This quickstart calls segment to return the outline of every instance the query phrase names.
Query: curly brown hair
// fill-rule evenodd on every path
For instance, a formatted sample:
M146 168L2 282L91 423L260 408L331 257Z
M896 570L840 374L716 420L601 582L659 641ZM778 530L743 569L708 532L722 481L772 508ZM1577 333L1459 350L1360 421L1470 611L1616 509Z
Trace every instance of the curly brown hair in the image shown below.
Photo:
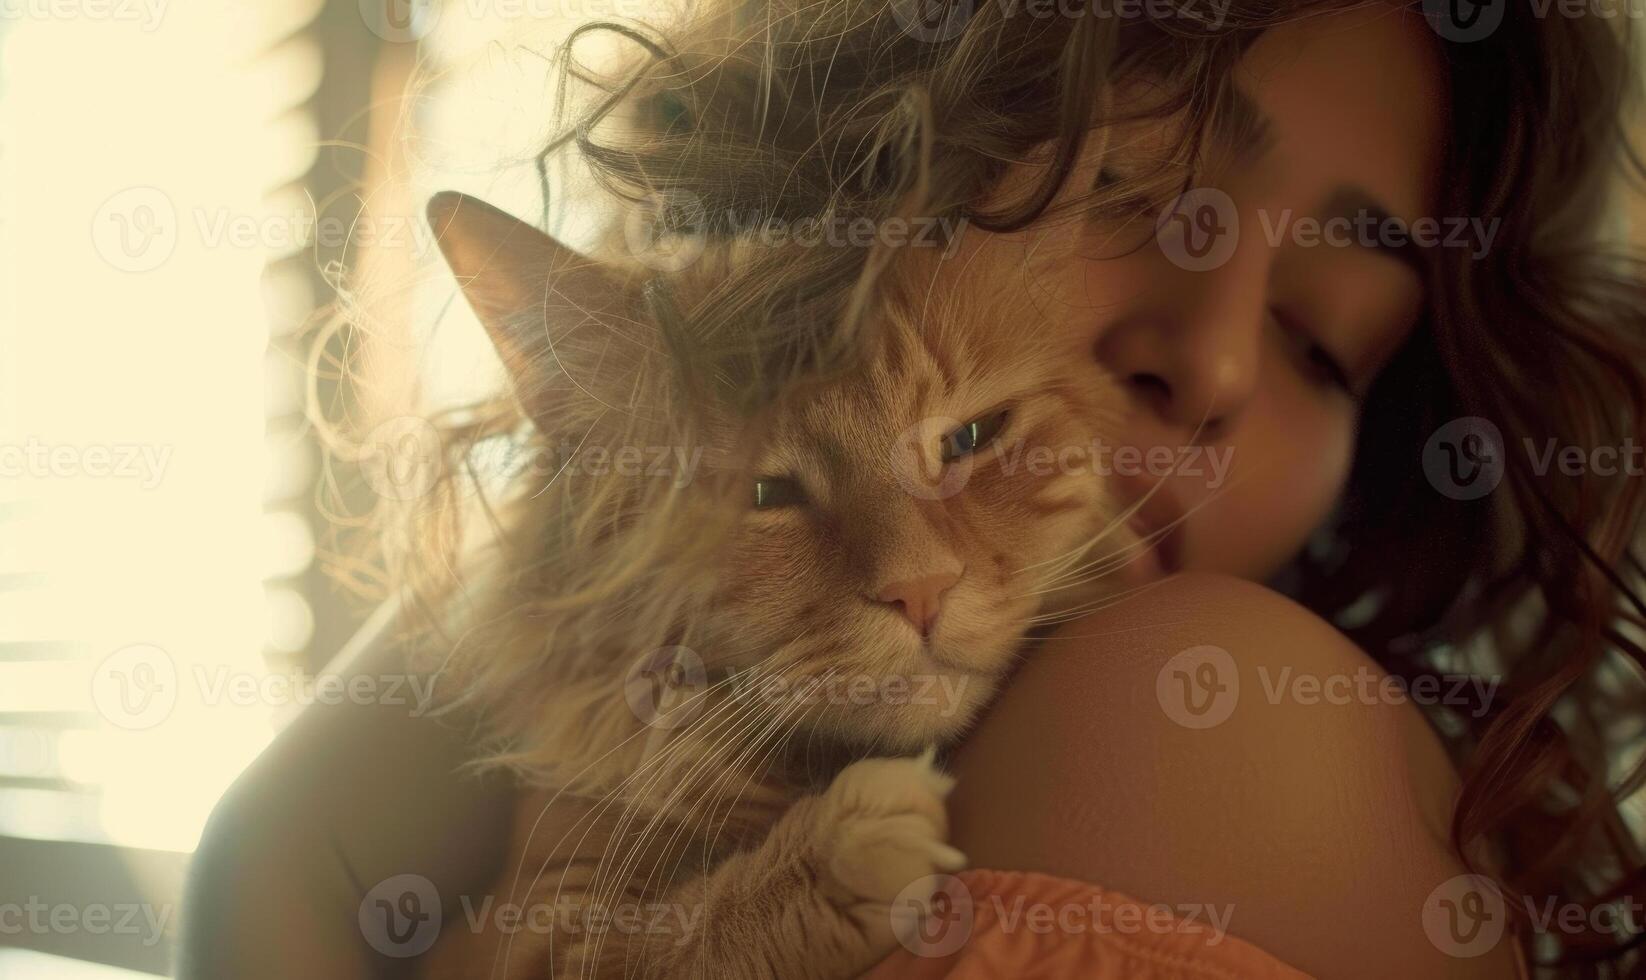
M1627 446L1646 430L1646 302L1642 258L1610 235L1618 187L1643 173L1624 128L1637 82L1625 20L1559 16L1508 0L1500 26L1483 38L1443 43L1452 105L1439 212L1499 221L1495 247L1476 257L1456 248L1427 250L1427 314L1366 398L1354 471L1338 517L1284 577L1285 587L1402 679L1468 670L1502 680L1490 702L1438 709L1432 720L1451 745L1465 781L1451 830L1459 854L1477 854L1483 841L1502 855L1497 876L1511 895L1594 906L1646 900L1646 863L1624 803L1646 776L1636 757L1643 683L1641 564L1631 552L1646 487L1627 473L1539 474L1526 453L1504 453L1506 476L1496 493L1465 502L1432 491L1419 462L1425 442L1441 423L1465 416L1492 420L1508 445ZM1182 191L1230 91L1232 66L1257 36L1277 23L1346 4L1338 0L1236 2L1214 23L1141 5L1138 18L1098 17L1095 4L1073 3L1072 16L1024 16L1029 1L907 3L900 0L748 0L658 28L605 22L580 27L562 49L563 94L585 82L603 93L573 117L540 158L546 197L548 160L574 147L608 189L637 202L691 202L691 214L663 214L664 223L746 212L791 222L806 216L961 215L981 230L1012 231L1063 213L1106 209L1117 196ZM780 269L765 265L725 283L744 328L718 330L709 316L684 331L680 353L698 378L739 377L743 396L764 401L796 377L849 369L885 257L876 249L817 249ZM1091 134L1118 120L1101 100L1106 84L1137 71L1150 77L1149 119L1172 119L1181 137L1153 187L1067 188ZM1601 931L1540 937L1530 952L1562 976L1620 976L1638 968L1638 932ZM402 572L452 569L454 509L423 503L421 545L404 547ZM578 63L578 42L595 33L615 34L641 52L637 65L614 76ZM447 433L452 459L522 420L498 402ZM983 206L1009 167L1028 161L1044 166L1019 197ZM634 119L605 126L620 109Z
M1481 256L1430 249L1427 316L1369 393L1351 485L1327 543L1300 557L1292 591L1403 679L1463 668L1501 676L1500 696L1435 719L1454 747L1465 781L1452 829L1460 854L1482 838L1503 848L1508 891L1593 905L1643 897L1642 853L1620 809L1646 770L1619 771L1640 707L1640 565L1630 551L1646 488L1626 473L1540 476L1525 453L1507 453L1503 488L1482 500L1459 501L1430 490L1418 461L1426 438L1450 418L1492 419L1508 445L1622 446L1641 436L1646 416L1646 305L1640 256L1607 239L1620 176L1641 174L1624 126L1637 82L1626 29L1597 17L1540 16L1533 5L1509 4L1496 31L1467 43L1443 41L1453 105L1439 212L1500 220L1499 244ZM927 31L911 31L908 5L829 2L746 4L721 18L643 39L654 59L627 80L663 122L651 140L602 141L586 124L571 137L613 190L689 193L710 213L749 208L784 217L830 210L890 213L916 194L933 213L957 211L985 230L1010 231L1047 218L1099 123L1104 82L1132 71L1147 72L1157 95L1149 113L1187 120L1177 158L1191 165L1228 89L1231 65L1264 29L1332 4L1237 3L1217 26L1190 18L1021 17L1018 2L925 8ZM1574 934L1537 951L1577 976L1621 971L1638 934ZM1014 161L1045 161L1043 176L1019 199L985 212L977 204ZM750 286L831 296L829 275ZM1082 192L1070 207L1100 209L1115 190ZM856 305L842 301L836 322L850 323Z

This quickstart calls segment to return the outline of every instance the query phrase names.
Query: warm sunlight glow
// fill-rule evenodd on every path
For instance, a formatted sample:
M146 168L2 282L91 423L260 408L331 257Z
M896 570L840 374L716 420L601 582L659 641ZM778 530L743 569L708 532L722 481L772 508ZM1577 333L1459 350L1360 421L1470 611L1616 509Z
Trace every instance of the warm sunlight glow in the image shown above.
M266 589L264 578L301 572L314 557L314 535L297 513L265 513L268 301L293 287L263 282L265 263L302 245L289 191L271 199L270 192L302 177L315 157L318 135L312 116L297 108L320 81L320 52L303 37L274 44L315 15L319 2L182 0L157 6L165 30L141 21L28 18L11 26L0 61L4 199L0 347L10 365L0 386L0 577L16 575L23 587L0 591L0 644L39 654L0 664L0 715L17 713L0 762L30 762L37 776L67 788L0 787L0 833L93 838L150 847L192 850L211 803L268 739L275 705L229 699L220 678L263 673L265 648L299 646L312 628L305 605Z

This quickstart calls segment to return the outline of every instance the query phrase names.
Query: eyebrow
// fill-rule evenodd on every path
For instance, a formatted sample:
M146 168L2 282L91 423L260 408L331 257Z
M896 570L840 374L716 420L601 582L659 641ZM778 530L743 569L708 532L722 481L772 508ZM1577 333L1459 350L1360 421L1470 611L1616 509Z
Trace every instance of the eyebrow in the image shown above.
M1236 86L1230 85L1225 87L1211 121L1211 136L1219 143L1246 157L1254 159L1263 156L1273 147L1275 140L1269 118L1251 98Z
M1211 134L1218 142L1247 159L1261 158L1274 146L1275 139L1270 119L1250 96L1236 86L1230 85L1225 88L1212 122ZM1343 217L1352 219L1363 213L1377 228L1398 224L1406 233L1406 239L1398 244L1375 241L1364 244L1367 250L1390 256L1423 278L1426 272L1421 250L1410 240L1410 223L1394 217L1388 207L1369 191L1359 185L1347 184L1335 188L1322 211L1321 220Z

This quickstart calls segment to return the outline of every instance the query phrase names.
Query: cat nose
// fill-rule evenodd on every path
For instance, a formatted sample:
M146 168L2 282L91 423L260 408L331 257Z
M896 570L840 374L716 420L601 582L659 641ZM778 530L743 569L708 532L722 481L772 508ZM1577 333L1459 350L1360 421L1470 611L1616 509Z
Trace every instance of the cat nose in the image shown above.
M879 602L897 606L906 619L925 637L929 636L933 625L939 614L944 593L960 580L959 573L939 573L895 582L883 587L875 597Z

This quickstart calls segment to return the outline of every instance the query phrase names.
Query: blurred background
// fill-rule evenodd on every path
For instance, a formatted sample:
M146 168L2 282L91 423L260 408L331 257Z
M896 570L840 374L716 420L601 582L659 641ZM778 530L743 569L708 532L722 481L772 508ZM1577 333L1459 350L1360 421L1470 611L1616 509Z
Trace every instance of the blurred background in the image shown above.
M322 403L342 396L335 381L344 344L355 366L350 414L370 420L416 391L435 405L492 388L498 368L467 308L453 296L420 211L432 190L460 188L534 220L545 214L536 156L552 128L553 50L578 20L644 15L641 0L0 0L0 977L93 978L166 974L172 959L185 864L216 797L304 703L347 695L313 681L370 611L371 574L334 548L337 522L369 509L372 480L342 472L304 416L308 385ZM315 342L326 309L340 299L369 309L372 328ZM565 174L550 174L551 198L567 199ZM379 290L369 297L351 290L367 271Z
M554 128L552 51L578 21L659 16L655 0L0 0L0 977L99 978L165 974L173 957L185 865L216 797L305 702L340 695L312 683L370 611L371 573L334 548L337 523L368 508L372 481L340 470L305 417L305 398L338 399L337 363L346 351L366 372L353 378L351 414L388 423L409 391L433 405L457 402L495 386L498 368L476 324L452 293L420 211L434 189L459 188L528 218L546 220L574 243L599 223L574 174L551 166L545 186L536 155ZM341 299L366 310L371 328L315 342L323 310ZM363 272L379 288L358 293Z

